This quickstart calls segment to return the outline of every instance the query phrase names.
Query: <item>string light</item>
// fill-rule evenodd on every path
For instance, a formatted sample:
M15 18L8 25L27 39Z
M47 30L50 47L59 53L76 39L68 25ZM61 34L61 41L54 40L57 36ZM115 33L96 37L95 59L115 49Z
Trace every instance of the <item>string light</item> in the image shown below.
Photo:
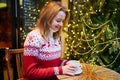
M115 33L114 29L109 28L110 27L115 25L112 25L111 20L102 18L106 16L106 12L105 14L102 9L104 5L104 4L108 4L104 1L100 1L92 3L94 5L88 4L92 2L89 0L85 0L82 2L81 0L77 0L73 1L73 2L73 6L72 4L73 9L71 9L72 15L71 23L68 27L68 37L67 41L69 45L67 51L68 49L68 53L72 54L74 58L75 58L82 55L82 59L87 58L89 57L85 55L90 55L92 56L100 53L104 51L114 40L115 39L112 39L113 34L115 34ZM104 65L101 60L99 57L100 56L96 56L89 61L94 64L95 64L96 57L98 57L100 59L96 61L99 61L101 65ZM116 7L113 12L115 15L118 10ZM108 27L112 32L108 31L107 30ZM71 55L67 56L70 58ZM108 38L109 40L106 39ZM105 47L100 47L103 46ZM117 39L119 39L118 37ZM107 34L109 35L106 35ZM110 40L111 39L113 40Z

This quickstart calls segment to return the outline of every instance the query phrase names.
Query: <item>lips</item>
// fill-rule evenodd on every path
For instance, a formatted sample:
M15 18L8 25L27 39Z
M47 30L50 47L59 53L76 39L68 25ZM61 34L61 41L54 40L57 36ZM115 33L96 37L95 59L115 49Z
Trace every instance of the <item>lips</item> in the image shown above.
M55 26L55 27L58 31L60 28L59 26Z

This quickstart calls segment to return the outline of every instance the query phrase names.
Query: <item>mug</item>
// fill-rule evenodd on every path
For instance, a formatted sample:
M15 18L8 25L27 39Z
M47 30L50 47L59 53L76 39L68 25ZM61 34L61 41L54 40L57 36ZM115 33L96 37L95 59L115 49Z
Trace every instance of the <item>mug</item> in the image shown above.
M72 64L76 66L77 66L77 71L76 69L75 75L82 73L81 65L79 61L73 60L68 61L66 64Z

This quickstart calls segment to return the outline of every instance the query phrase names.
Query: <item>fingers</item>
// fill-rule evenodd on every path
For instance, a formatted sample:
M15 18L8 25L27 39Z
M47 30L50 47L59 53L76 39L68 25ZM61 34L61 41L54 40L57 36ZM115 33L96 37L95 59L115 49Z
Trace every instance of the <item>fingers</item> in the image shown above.
M75 60L70 60L70 62L69 60L63 68L63 74L72 75L72 76L78 74L80 74L82 71L80 62Z
M67 73L66 74L74 76L75 75L75 71L73 70L67 70Z
M71 66L71 64L68 68L68 70L73 71L75 72L77 69L77 67L75 66Z
M69 64L71 65L66 65L62 67L63 69L63 74L72 75L72 76L76 74L75 73L77 69L77 67L73 65Z

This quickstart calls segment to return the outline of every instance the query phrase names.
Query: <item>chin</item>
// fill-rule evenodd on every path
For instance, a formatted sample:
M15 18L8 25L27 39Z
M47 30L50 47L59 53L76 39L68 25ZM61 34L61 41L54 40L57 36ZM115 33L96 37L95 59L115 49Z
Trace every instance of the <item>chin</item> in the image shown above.
M55 30L54 31L54 32L58 32L60 30L57 29Z

